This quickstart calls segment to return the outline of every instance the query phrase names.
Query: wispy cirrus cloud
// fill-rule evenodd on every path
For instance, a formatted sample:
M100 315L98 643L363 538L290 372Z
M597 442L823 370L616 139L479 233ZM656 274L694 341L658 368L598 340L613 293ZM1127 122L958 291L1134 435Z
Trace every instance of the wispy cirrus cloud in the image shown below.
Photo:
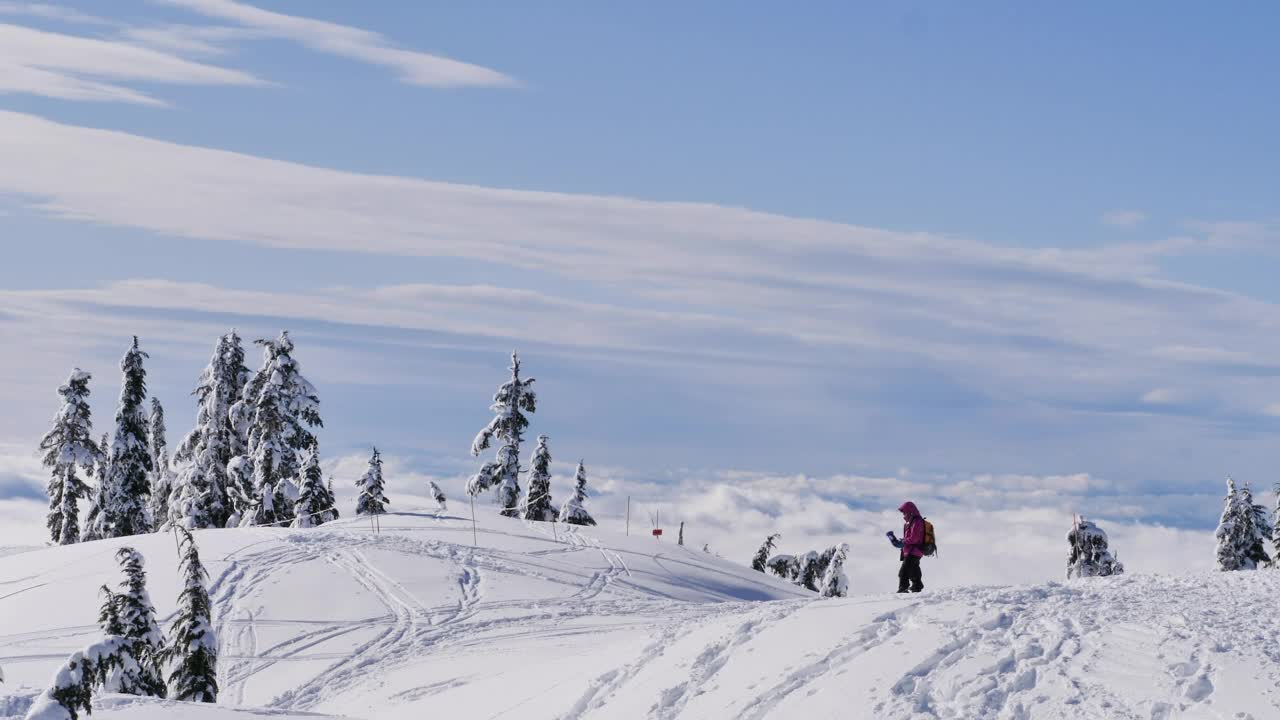
M44 3L0 1L0 15L20 16L75 24L105 27L112 27L118 25L115 21L98 16L89 14L64 6Z
M517 81L504 73L485 67L433 54L396 47L389 39L378 33L333 22L275 12L232 0L155 0L224 21L236 23L264 36L290 40L313 50L391 69L404 83L433 87L453 87L476 86L499 87L518 85Z
M1223 455L1265 452L1244 432L1221 441L1206 429L1267 424L1257 399L1275 397L1280 369L1280 308L1254 298L1162 279L1155 258L1206 248L1201 237L1075 251L1009 247L943 235L890 231L705 204L513 190L346 172L51 122L31 115L0 112L0 194L50 217L156 233L170 242L233 243L235 248L337 252L400 258L423 270L423 281L247 289L246 285L157 276L3 294L15 332L87 342L109 332L114 343L141 327L147 337L198 348L189 364L198 365L205 344L230 323L340 333L345 347L331 362L338 376L361 363L337 357L391 327L405 343L450 343L492 355L514 346L591 361L615 382L627 382L621 363L651 362L670 387L716 387L717 398L678 399L677 417L696 417L709 403L744 427L735 448L781 437L809 457L840 455L825 437L857 414L863 435L878 433L874 455L897 466L908 456L929 466L931 436L950 466L970 467L995 453L1007 459L1026 453L1054 468L1078 469L1077 442L1106 470L1105 458L1134 458L1131 445L1214 438ZM1139 471L1196 483L1215 472L1208 452L1194 472L1171 456L1144 457ZM1041 438L1070 430L1073 446L1046 461L1046 448L1019 441L1033 424ZM460 282L449 275L450 261L490 271L503 281ZM1196 403L1166 403L1153 387L1192 392ZM732 389L755 385L760 372L771 381L751 394ZM60 364L83 351L57 353Z
M192 61L167 53L126 43L34 29L18 25L0 23L0 93L21 93L68 100L121 102L150 105L164 105L163 101L132 86L138 83L261 86L262 81L249 73Z

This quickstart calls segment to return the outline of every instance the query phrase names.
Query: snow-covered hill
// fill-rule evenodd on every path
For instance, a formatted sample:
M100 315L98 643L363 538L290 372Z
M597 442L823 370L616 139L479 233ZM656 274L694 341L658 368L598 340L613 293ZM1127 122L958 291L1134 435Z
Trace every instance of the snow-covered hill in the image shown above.
M485 511L473 543L470 518L425 512L385 515L378 534L364 521L346 520L314 530L259 529L204 531L196 535L210 573L221 647L222 709L108 696L95 716L128 720L182 717L204 720L325 715L354 718L790 718L1280 718L1280 623L1274 611L1280 573L1123 577L1024 587L955 589L912 596L881 595L819 601L790 585L691 548L591 528L576 531L496 517ZM97 587L119 581L112 553L130 543L147 555L152 596L162 616L172 611L177 589L174 537L157 535L32 551L0 558L0 661L8 680L0 689L0 715L19 715L68 654L96 638Z

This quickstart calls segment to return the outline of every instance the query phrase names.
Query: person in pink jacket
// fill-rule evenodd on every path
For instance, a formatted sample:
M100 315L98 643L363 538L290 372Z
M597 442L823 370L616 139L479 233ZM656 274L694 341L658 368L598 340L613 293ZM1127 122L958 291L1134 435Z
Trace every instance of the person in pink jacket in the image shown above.
M897 592L901 593L912 592L920 592L923 588L920 560L924 555L924 541L925 537L924 520L914 503L907 500L898 509L903 514L904 526L903 538L899 540L891 530L887 535L894 546L900 549L901 565L898 575L899 585Z

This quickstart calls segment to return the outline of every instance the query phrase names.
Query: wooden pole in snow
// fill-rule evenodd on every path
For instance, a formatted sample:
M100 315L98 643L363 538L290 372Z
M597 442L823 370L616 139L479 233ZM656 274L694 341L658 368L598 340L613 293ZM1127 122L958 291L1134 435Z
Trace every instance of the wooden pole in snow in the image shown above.
M630 512L631 500L630 496L627 497L626 512L626 535L629 536L630 518Z
M473 547L477 547L478 545L476 526L474 495L469 493L470 499L472 520L473 522Z

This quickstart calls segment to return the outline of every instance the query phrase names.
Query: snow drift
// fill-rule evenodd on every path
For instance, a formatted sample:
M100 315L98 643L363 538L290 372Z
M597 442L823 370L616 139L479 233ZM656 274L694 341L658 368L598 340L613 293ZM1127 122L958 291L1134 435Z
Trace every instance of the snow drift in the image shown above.
M269 711L274 718L325 715L350 718L491 717L549 718L1074 718L1280 717L1280 624L1273 611L1280 573L1228 573L1170 577L1132 575L1021 587L962 588L911 596L864 594L842 600L822 599L783 581L688 547L591 528L571 528L498 517L486 507L473 541L470 518L432 512L385 514L378 534L361 518L304 530L258 528L198 531L195 536L210 574L220 654L218 707L106 695L94 718L232 720ZM38 550L0 558L0 716L20 717L68 654L97 639L97 587L120 579L112 555L125 544L146 555L151 595L167 628L179 588L176 545L171 535L148 535ZM987 561L954 557L946 563Z

